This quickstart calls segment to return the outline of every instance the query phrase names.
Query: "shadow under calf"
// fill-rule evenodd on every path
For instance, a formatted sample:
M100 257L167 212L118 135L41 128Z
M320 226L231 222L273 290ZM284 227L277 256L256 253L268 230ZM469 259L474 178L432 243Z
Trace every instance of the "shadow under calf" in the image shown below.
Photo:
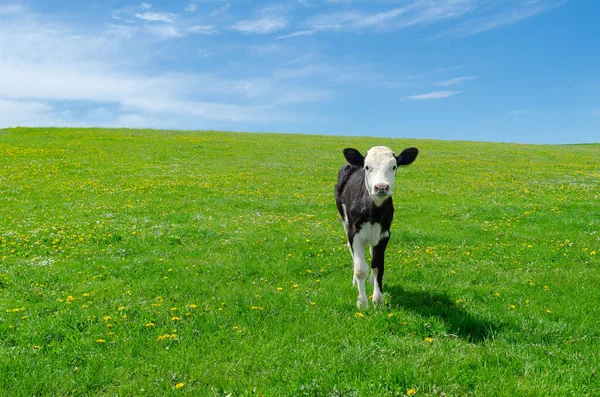
M396 285L388 285L385 290L392 296L392 306L405 309L426 318L435 317L445 324L447 330L447 334L462 338L474 343L481 343L494 336L500 328L500 325L492 321L476 317L457 305L455 301L446 294L442 292L434 292L419 290L408 290Z

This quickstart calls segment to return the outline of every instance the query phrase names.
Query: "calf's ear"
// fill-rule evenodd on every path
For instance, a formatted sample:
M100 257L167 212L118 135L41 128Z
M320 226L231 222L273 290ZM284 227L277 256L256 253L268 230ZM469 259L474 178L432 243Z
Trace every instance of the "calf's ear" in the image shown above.
M343 150L343 153L345 157L349 164L354 165L352 166L363 167L364 165L364 156L357 150L353 148L347 148Z
M413 147L410 147L405 149L399 154L401 155L396 156L397 165L399 166L404 165L408 165L412 163L416 158L419 152L417 148Z

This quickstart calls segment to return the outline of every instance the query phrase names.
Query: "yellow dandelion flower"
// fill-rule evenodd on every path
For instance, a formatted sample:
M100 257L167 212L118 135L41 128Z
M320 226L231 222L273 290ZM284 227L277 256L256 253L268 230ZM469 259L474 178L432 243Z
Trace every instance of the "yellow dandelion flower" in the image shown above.
M124 306L120 306L118 309L118 311L122 311L126 309L125 308Z
M197 307L197 305L195 304L192 304L188 305L188 308L191 309L196 309Z
M516 309L516 306L514 305L510 305L509 308L512 309Z
M97 339L96 342L99 343L105 343L105 340L103 339Z
M423 340L428 343L432 343L433 342L433 338L429 337L427 337Z
M112 319L111 316L106 316L102 319L104 319L104 321L110 321Z
M389 318L393 317L394 313L390 313L386 316Z
M277 287L277 291L281 291L284 289L281 287Z
M185 385L185 383L180 383L176 384L175 388L178 389L180 389L184 387Z
M416 394L416 390L413 388L411 388L406 391L406 395L410 397L411 396L415 395Z
M179 317L175 316L170 319L173 321L179 321L182 319Z
M547 286L545 286L543 287L544 291L548 291L549 289L549 287Z
M149 322L144 325L147 327L154 327L155 325L154 323L150 322Z
M357 312L355 315L356 317L363 318L365 317L363 313L361 312Z
M551 310L547 309L546 312L547 313L549 314L552 313Z

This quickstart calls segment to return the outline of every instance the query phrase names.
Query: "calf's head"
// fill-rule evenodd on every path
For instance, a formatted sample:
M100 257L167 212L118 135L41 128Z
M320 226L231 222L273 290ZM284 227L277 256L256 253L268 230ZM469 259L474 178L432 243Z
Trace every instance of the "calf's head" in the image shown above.
M404 149L397 157L392 150L384 146L377 146L368 150L364 157L358 150L351 148L343 149L344 156L351 165L362 168L364 171L366 188L376 205L380 205L384 201L391 195L394 187L396 172L399 166L403 166L411 164L416 158L418 154L418 149L413 147Z

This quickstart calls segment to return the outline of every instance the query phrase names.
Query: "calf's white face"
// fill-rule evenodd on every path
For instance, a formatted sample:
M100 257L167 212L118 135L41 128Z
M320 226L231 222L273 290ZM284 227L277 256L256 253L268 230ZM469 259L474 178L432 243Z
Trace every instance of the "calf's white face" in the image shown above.
M400 155L396 156L390 148L383 146L376 146L368 150L365 156L362 156L358 150L350 148L344 149L344 154L348 162L353 166L364 168L365 184L367 191L377 206L381 205L392 193L394 188L396 172L398 167L411 164L416 158L418 154L418 149L411 147L404 149Z
M373 198L384 199L391 195L394 187L397 167L397 160L390 148L380 146L371 148L367 153L364 160L365 182L367 190Z

